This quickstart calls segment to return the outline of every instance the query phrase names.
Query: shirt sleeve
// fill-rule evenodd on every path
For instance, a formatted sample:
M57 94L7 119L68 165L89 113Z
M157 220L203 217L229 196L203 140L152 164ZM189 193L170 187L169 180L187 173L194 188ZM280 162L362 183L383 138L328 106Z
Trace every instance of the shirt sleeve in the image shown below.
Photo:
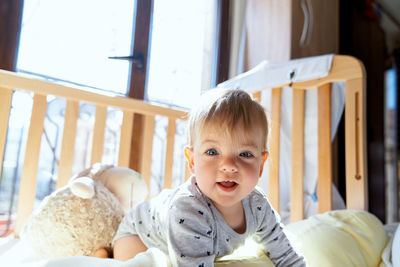
M296 252L283 231L283 224L280 223L280 218L276 211L272 208L267 199L265 199L264 205L256 205L253 210L257 215L259 223L254 237L256 242L260 243L266 254L277 267L284 266L306 266L304 258Z
M115 241L123 237L137 234L133 225L134 219L134 215L135 209L131 210L125 215L120 224L112 241L112 246L114 246Z
M172 265L174 266L197 266L201 267L210 266L214 266L215 255L214 252L214 228L209 210L204 206L199 204L194 201L183 201L176 201L170 208L168 215L168 227L167 231L168 241L168 250Z

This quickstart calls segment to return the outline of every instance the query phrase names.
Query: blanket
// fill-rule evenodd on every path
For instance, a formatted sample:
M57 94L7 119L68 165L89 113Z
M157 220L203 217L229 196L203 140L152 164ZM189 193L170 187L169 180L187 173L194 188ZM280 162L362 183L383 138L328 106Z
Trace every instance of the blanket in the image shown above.
M338 210L312 216L307 219L286 225L285 231L293 245L306 259L308 266L364 266L385 267L396 266L392 262L392 255L400 257L396 253L392 254L392 250L400 240L394 241L395 231L400 232L398 223L386 228L374 215L364 211ZM19 240L9 237L1 239L0 248L0 260L2 266L39 267L65 267L69 266L80 267L106 267L167 266L171 266L168 256L156 248L151 248L145 252L139 254L134 258L126 262L122 262L112 259L104 259L80 256L51 260L35 260L33 252L28 245ZM230 255L225 256L216 260L215 266L254 266L274 266L259 247L251 239L245 245Z

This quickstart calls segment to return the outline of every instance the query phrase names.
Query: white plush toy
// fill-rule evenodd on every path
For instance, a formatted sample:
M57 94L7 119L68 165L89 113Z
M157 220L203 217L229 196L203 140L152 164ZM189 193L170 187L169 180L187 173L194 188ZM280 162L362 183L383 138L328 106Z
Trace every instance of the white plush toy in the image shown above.
M112 239L125 213L139 203L145 200L148 192L147 185L138 173L128 168L117 167L109 165L94 164L91 168L85 170L71 178L68 185L55 191L44 199L40 205L31 215L21 233L21 239L25 240L30 244L38 258L43 259L61 258L71 256L90 256L107 257L110 251Z

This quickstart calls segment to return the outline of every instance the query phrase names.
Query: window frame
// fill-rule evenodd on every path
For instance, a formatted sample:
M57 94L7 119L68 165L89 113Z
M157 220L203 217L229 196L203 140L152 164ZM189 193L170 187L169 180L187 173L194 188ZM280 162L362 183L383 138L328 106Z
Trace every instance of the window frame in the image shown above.
M139 71L135 66L131 66L130 84L128 96L136 99L143 100L146 93L146 88L149 46L151 32L152 18L154 4L154 0L137 0L136 4L134 20L135 20L133 33L134 37L133 42L132 55L136 56L143 55L143 71ZM216 52L214 57L212 87L228 79L229 71L230 49L230 24L231 0L217 0L217 20ZM144 148L142 146L143 120L143 116L135 115L133 127L130 160L130 168L139 170L141 166L141 160L139 156Z
M0 63L0 69L15 71L16 67L16 58L18 50L20 29L21 28L22 16L23 0L0 0Z

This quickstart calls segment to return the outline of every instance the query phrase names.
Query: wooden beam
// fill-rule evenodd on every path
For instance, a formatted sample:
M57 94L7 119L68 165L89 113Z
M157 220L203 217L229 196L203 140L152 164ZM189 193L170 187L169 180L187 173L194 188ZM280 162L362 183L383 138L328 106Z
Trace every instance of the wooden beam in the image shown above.
M272 106L271 115L271 119L270 123L271 127L270 142L269 167L269 192L268 196L274 209L279 212L279 200L280 196L279 191L279 180L280 148L280 133L281 111L281 102L282 88L273 88L271 94L271 108Z
M318 199L318 213L322 213L327 211L332 210L332 154L331 131L331 84L327 84L318 88L318 173L317 196L324 196Z
M291 181L291 199L290 204L291 218L291 222L302 220L304 217L304 197L303 193L304 189L304 131L305 97L305 91L303 90L293 89L293 99L292 134L292 157L291 170L292 174Z
M148 187L150 190L151 180L151 171L152 155L153 141L154 137L155 121L155 117L153 116L147 115L149 116L145 116L143 136L143 147L147 149L143 149L141 153L142 163L140 167L140 172Z
M165 160L164 171L164 179L163 188L172 188L173 170L174 148L175 141L176 125L176 120L174 119L169 119L168 122L167 136L166 141L167 141L166 148Z
M129 167L130 157L130 148L129 144L131 143L132 135L132 130L134 121L134 117L132 112L124 111L123 114L123 121L121 127L120 142L119 147L118 166L125 167Z
M107 108L105 107L100 106L96 106L95 125L94 124L92 143L91 161L91 165L95 164L93 163L101 162L104 150L104 143L106 126L107 112Z
M346 98L345 121L346 155L346 201L347 209L353 209L368 210L367 158L366 153L366 109L365 84L362 78L354 79L346 82Z
M34 95L32 111L27 142L23 168L21 176L17 210L17 218L15 228L16 235L18 236L23 226L33 209L37 184L37 179L39 156L40 149L43 131L44 129L44 119L46 114L47 104L46 96L38 95Z
M76 135L77 123L79 116L79 102L70 100L67 101L65 114L64 127L62 141L62 145L61 149L57 181L56 188L59 188L67 184L72 175L72 171L73 163L75 148L75 141Z
M0 167L0 178L2 173L3 160L5 149L6 140L7 136L8 128L9 117L11 108L11 104L13 91L8 89L0 88Z

